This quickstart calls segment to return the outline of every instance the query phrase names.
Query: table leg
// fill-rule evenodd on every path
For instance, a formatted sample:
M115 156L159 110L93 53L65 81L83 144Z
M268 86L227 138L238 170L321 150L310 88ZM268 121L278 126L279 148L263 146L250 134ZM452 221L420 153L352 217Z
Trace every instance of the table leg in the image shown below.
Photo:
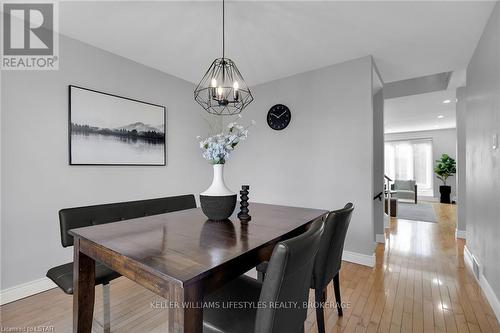
M202 333L203 329L203 294L199 286L194 285L184 288L177 286L172 286L170 292L169 301L177 304L177 306L169 308L169 333Z
M75 238L74 245L74 259L73 298L73 333L91 333L95 293L95 261L80 251L80 240Z

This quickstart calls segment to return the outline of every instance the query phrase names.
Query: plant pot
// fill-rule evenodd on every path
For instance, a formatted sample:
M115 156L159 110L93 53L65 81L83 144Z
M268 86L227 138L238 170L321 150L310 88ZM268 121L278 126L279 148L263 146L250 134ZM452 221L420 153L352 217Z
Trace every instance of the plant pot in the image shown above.
M224 182L223 174L224 164L215 164L213 166L214 174L212 183L206 191L200 194L200 202L203 213L212 221L220 221L228 219L233 213L236 207L237 195L227 188Z
M452 186L443 185L442 187L441 185L439 189L440 193L440 203L451 203L450 199L451 187Z

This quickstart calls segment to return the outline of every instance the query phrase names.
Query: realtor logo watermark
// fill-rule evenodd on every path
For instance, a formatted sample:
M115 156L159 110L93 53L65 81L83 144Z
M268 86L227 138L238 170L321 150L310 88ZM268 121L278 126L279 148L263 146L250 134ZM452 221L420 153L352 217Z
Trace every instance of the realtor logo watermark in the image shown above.
M1 70L57 70L59 61L58 54L58 35L56 31L58 30L58 10L56 2L50 2L40 3L3 3L3 35L2 48L0 66Z

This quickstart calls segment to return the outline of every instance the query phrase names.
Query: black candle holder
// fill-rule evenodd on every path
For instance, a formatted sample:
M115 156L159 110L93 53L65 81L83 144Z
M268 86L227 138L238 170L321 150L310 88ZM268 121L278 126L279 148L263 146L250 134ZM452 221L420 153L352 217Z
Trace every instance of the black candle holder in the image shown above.
M240 219L242 223L247 223L251 220L251 216L247 213L249 212L248 205L249 207L248 199L249 189L249 185L243 185L241 190L240 193L240 211L237 215L239 219Z

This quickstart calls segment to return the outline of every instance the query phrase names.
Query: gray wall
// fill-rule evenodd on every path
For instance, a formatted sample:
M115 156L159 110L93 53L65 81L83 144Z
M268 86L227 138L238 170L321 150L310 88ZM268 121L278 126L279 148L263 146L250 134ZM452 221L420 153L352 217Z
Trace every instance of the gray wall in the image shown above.
M500 134L500 6L497 2L467 69L467 121L466 125L467 145L466 169L467 177L466 217L467 223L467 246L479 262L483 270L483 274L495 293L498 301L500 297L500 267L499 263L500 247L500 201L499 197L500 189L500 149L492 150L492 134Z
M413 132L395 133L385 134L385 141L398 140L402 140L430 138L433 142L433 157L434 161L440 158L443 153L446 153L456 160L456 149L457 144L456 129L447 129L424 131ZM440 198L439 189L443 182L434 175L433 189L435 198ZM447 182L452 188L452 196L456 195L456 176L449 178Z
M237 150L226 166L228 184L236 191L241 184L250 184L250 201L330 209L342 207L349 201L355 203L356 207L346 241L346 250L372 256L374 248L373 207L372 201L373 173L373 129L371 67L371 56L255 86L252 91L256 100L243 112L246 120L254 119L258 123L250 130L249 137ZM274 131L266 124L266 116L270 107L278 103L286 104L292 111L291 124L283 131Z
M462 87L457 89L456 97L457 96L456 110L457 136L457 225L456 229L460 231L466 231L466 197L467 193L466 188L466 119L467 115L466 110L466 87Z
M61 248L57 210L66 207L148 198L185 193L198 193L208 187L211 181L211 168L201 157L195 136L207 134L207 126L201 115L206 115L192 98L193 85L187 82L83 43L60 36L60 69L56 71L11 71L2 73L1 159L1 281L1 289L42 278L49 267L72 261L72 250ZM373 133L371 56L258 86L253 89L256 100L244 113L247 120L254 119L259 122L250 132L250 138L240 146L226 166L228 184L235 191L242 184L251 184L251 200L272 203L332 209L341 207L350 200L357 205L348 235L345 250L372 256L374 247L373 206ZM167 106L168 167L127 167L69 166L67 137L68 105L67 87L70 83ZM292 122L286 130L279 132L270 129L265 121L268 108L277 103L287 104L292 109Z
M104 51L61 36L60 43L60 69L56 71L6 71L2 73L1 120L2 165L1 260L1 289L43 277L49 267L71 261L73 250L61 248L58 215L58 210L64 207L147 198L186 193L198 193L210 185L212 169L200 156L196 135L206 135L207 127L201 116L202 110L193 100L193 85L184 81ZM68 87L71 83L167 106L168 167L127 167L68 166Z

